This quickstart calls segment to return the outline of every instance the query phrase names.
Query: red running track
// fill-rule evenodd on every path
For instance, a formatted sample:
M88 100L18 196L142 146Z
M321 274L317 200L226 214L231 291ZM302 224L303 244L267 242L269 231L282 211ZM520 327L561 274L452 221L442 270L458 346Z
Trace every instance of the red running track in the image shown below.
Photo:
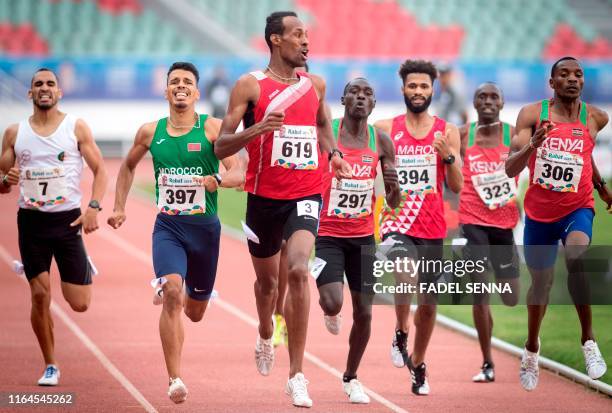
M75 394L74 411L141 411L276 412L295 411L284 391L288 370L288 357L285 348L278 348L275 368L269 377L259 376L254 365L253 350L256 336L253 286L254 276L246 245L223 235L216 287L221 298L209 307L202 322L194 324L185 317L185 343L182 359L182 376L190 391L188 402L176 406L166 397L167 379L158 332L159 307L151 305L152 290L148 283L153 276L150 254L155 208L150 201L133 194L129 197L126 224L116 232L104 224L112 208L112 192L119 162L108 160L111 184L100 218L103 229L86 237L86 246L100 273L94 280L93 297L90 309L82 314L72 312L61 296L57 271L52 269L52 293L58 308L66 314L73 330L54 312L57 359L62 373L60 387L42 388L35 385L44 367L38 346L29 322L29 290L23 278L16 276L5 262L18 256L16 218L16 191L0 198L0 206L5 213L0 216L0 276L3 282L0 291L0 361L2 367L0 392L70 392ZM339 337L325 331L313 281L311 285L311 308L307 347L308 354L304 369L314 403L313 412L374 412L401 411L434 413L451 411L540 412L610 412L612 407L610 399L546 371L542 371L539 387L532 393L523 391L518 381L519 359L495 350L497 380L491 384L475 384L470 381L481 361L477 342L441 327L435 329L427 358L431 395L422 397L411 395L408 370L394 368L389 361L389 349L394 327L394 313L392 307L376 306L373 315L372 336L359 373L360 380L380 397L367 406L349 404L337 375L344 370L351 314L350 299L342 310L345 324ZM153 181L150 161L138 167L137 181ZM90 173L86 170L83 183L84 193L89 195ZM0 411L16 411L12 408L0 407ZM50 412L62 409L44 408Z

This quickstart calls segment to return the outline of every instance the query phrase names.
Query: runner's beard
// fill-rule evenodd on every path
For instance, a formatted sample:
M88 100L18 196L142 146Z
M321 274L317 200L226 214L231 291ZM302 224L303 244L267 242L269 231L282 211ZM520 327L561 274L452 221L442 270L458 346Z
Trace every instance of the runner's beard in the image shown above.
M421 113L427 110L430 105L432 101L432 96L429 96L429 97L425 99L424 103L418 106L413 105L410 99L404 95L404 99L407 109L413 113Z

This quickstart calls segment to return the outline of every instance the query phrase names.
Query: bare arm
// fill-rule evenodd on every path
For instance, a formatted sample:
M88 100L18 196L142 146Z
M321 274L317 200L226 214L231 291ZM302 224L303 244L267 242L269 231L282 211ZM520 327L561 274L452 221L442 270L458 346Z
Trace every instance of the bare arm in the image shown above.
M505 164L506 174L510 177L516 177L526 167L529 159L533 151L542 144L547 137L547 133L552 127L552 123L548 122L536 130L532 137L532 130L538 122L539 106L536 104L531 104L521 109L519 113L515 130L515 134L512 139L509 156Z
M594 159L591 156L592 166L592 181L594 186L603 202L606 203L608 212L612 214L612 193L602 178ZM594 120L595 121L596 133L592 133L593 138L595 139L597 133L603 129L608 124L609 118L606 112L592 105L589 105L589 109Z
M81 154L94 174L93 181L91 199L101 203L105 193L107 184L107 173L103 161L101 153L94 139L90 128L83 120L79 119L76 123L75 128L75 133ZM97 216L100 209L88 207L70 226L75 226L81 224L83 229L86 234L90 233L98 229Z
M468 142L468 138L469 126L470 125L466 124L460 127L459 126L460 144L460 155L463 160L465 158L465 154Z
M452 155L455 157L455 161L451 164L445 164L446 172L446 181L449 188L452 192L459 193L461 190L463 185L462 164L462 160L460 156L460 138L457 126L450 124L446 125L445 135L441 138L436 138L434 141L434 146L441 157L445 159Z
M381 119L383 120L379 120L374 123L374 127L384 132L388 135L390 136L392 127L392 119Z
M16 139L18 128L17 124L11 125L5 130L2 143L2 152L0 155L0 173L1 171L0 193L9 193L11 190L11 186L17 184L19 180L19 169L14 167L16 158L14 150L14 146Z
M142 159L149 149L156 127L156 121L142 125L136 135L133 145L125 159L121 165L117 179L115 194L115 201L113 210L113 214L107 221L114 229L119 228L126 218L125 211L127 196L133 182L134 175L134 171L137 165Z
M271 131L280 129L283 123L284 118L284 114L277 112L270 112L265 119L260 122L254 124L238 133L236 131L246 112L250 102L257 102L260 93L258 84L255 78L250 75L243 75L236 83L230 94L228 109L227 113L223 120L220 130L220 134L215 145L215 154L220 160L236 153L242 148L246 146L249 142L260 135Z
M228 157L221 159L221 163L226 170L220 174L222 178L220 186L227 188L240 187L244 182L244 172L241 167L238 154L235 154ZM209 117L206 122L205 127L206 131L206 135L214 145L216 145L222 121L219 119L213 117ZM216 180L213 179L216 185Z
M333 149L337 148L336 142L333 138L333 134L331 126L331 117L325 99L326 85L323 79L315 75L311 75L312 82L317 91L319 98L319 105L317 115L317 133L320 147L322 152L326 155L330 153Z
M383 172L383 179L385 187L385 192L387 204L392 208L398 208L400 201L400 190L397 172L395 168L395 147L388 134L382 130L378 128L377 133L379 153L379 157L381 164L381 169Z

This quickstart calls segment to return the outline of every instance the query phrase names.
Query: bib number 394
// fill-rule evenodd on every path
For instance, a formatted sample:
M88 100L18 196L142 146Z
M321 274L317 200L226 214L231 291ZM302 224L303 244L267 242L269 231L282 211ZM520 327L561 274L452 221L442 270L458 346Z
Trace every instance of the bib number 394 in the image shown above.
M503 170L475 175L472 176L473 185L481 199L489 209L495 209L504 206L516 197L517 189L515 179L509 178Z
M538 148L536 156L533 183L539 185L545 189L560 192L577 192L582 172L584 162L581 155L562 151L556 151L544 148Z
M53 205L65 203L67 193L64 169L60 167L52 168L25 168L21 170L21 189L24 202L26 206L36 208L48 205Z
M274 132L271 162L271 166L278 166L289 169L308 170L316 169L318 166L317 137L316 126L305 126L283 125L281 129Z
M334 177L332 179L329 204L327 212L329 216L336 216L342 218L358 218L370 215L372 212L372 198L374 183L372 179L361 180L345 179L339 181Z
M401 190L409 194L423 195L436 192L437 164L436 154L426 154L424 155L396 155L396 167Z
M158 174L158 201L157 205L160 212L169 215L187 215L202 214L206 212L205 188L194 181L192 176L186 175Z

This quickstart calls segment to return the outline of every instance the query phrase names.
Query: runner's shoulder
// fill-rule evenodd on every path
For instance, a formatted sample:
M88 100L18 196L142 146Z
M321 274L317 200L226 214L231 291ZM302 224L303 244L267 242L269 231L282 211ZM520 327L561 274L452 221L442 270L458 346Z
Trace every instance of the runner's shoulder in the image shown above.
M393 118L388 118L386 119L382 119L378 120L374 123L374 127L387 133L388 134L392 133L391 132L393 122Z
M18 133L19 125L18 123L13 123L15 124L10 124L5 130L3 139L12 144L14 144Z
M159 120L149 122L145 123L138 129L135 139L136 143L143 144L148 147L149 147L152 140L155 134Z
M537 101L528 104L522 107L519 112L517 120L517 126L520 122L518 121L526 122L530 126L535 126L539 120L541 109L542 104L540 103L543 101Z
M214 142L218 139L222 121L221 119L212 116L207 116L204 126L206 136L210 142Z
M597 125L599 130L601 130L608 124L609 120L609 116L607 112L600 108L592 104L584 102L586 105L589 116L593 118Z

